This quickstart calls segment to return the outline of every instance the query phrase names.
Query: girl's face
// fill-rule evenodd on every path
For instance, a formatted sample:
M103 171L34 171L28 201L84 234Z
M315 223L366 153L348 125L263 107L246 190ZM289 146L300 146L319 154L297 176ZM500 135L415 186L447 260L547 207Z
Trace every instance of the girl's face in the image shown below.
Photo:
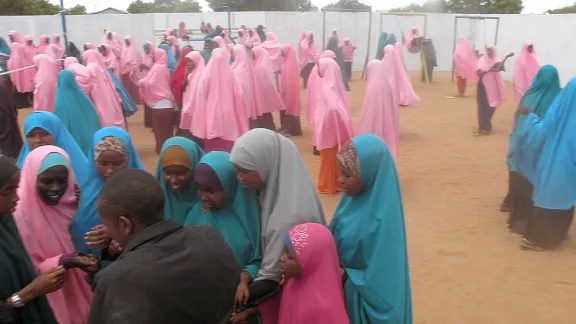
M106 56L107 52L106 48L103 46L99 47L98 49L101 55Z
M534 49L534 46L533 45L529 45L527 49L528 53L533 53Z
M29 40L26 42L28 46L33 46L33 40Z
M188 188L192 179L192 171L184 166L174 165L163 168L163 175L164 181L166 185L171 191L175 193L179 193L183 191Z
M187 57L185 57L186 62L186 66L189 71L193 71L195 68L195 64L193 60Z
M362 186L361 177L353 173L347 169L339 162L339 174L338 181L340 185L344 191L347 196L352 197L357 196L362 190Z
M0 217L12 214L15 210L19 199L17 194L17 190L20 178L20 172L15 172L12 176L0 189Z
M37 127L30 132L26 135L26 139L27 143L30 148L30 152L37 148L41 146L49 145L53 145L54 141L53 136L45 130Z
M251 191L257 191L263 188L264 184L258 172L257 171L249 170L242 168L234 163L234 165L237 171L237 179L244 188Z
M207 211L213 209L219 209L223 207L225 203L225 192L217 188L215 188L205 185L197 184L197 194L200 199L202 206L202 211Z
M119 152L113 151L102 151L96 160L95 167L97 172L104 181L120 171L124 170L127 165L127 160L125 155Z
M486 50L486 52L489 58L492 58L494 56L494 52L493 49L490 48Z
M36 189L38 194L42 201L48 205L52 206L56 206L68 188L68 170L65 166L59 165L48 168L37 177Z
M59 43L60 41L60 37L56 37L55 40L56 43Z
M45 37L44 44L49 44L49 40L50 39L46 38Z
M143 49L144 47L144 51L146 55L149 55L151 50L150 46L144 46Z
M250 37L253 37L254 36L254 32L251 30L249 30L248 33Z
M280 269L284 276L287 278L299 277L302 274L303 270L299 263L297 258L291 249L285 246L284 251L280 259Z
M130 44L130 41L127 39L124 40L124 41L127 46L131 45Z
M205 41L204 46L204 50L211 50L213 49L212 44L210 41Z
M14 42L14 38L13 35L8 35L10 41L13 42Z

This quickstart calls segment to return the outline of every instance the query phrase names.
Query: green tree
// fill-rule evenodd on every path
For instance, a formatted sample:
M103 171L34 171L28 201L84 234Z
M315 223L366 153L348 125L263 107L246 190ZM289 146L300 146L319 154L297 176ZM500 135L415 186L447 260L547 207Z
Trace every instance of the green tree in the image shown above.
M388 11L392 12L410 12L433 13L448 13L448 5L445 0L428 0L422 5L416 4L414 3L403 7L395 8Z
M448 0L448 8L452 13L473 14L517 14L521 13L523 6L522 0Z
M69 15L83 15L87 14L87 10L85 6L81 5L77 5L65 11Z
M548 10L547 13L552 14L563 14L576 13L576 2L574 5L563 7L561 8Z
M311 2L310 0L207 0L208 3L211 9L215 11L225 11L226 7L230 7L232 11L313 11L318 9Z
M59 6L54 5L45 0L0 0L0 14L4 16L23 15L53 15L59 13Z
M136 14L137 13L172 13L195 12L200 12L202 8L200 4L195 0L155 0L151 3L140 0L136 0L130 4L127 10L128 12Z
M370 6L360 2L357 0L339 0L339 1L328 5L323 8L324 9L328 9L359 10L371 10Z

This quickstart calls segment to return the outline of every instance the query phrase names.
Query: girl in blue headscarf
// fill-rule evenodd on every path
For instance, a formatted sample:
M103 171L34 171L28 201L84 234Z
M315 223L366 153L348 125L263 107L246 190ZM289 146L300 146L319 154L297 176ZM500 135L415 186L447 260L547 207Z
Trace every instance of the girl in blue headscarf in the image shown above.
M236 178L236 169L230 160L230 153L213 151L203 156L198 164L194 173L194 181L197 187L200 200L194 206L186 218L186 225L195 225L204 224L213 226L219 231L232 250L238 263L242 269L239 280L236 299L238 305L244 305L248 298L248 284L255 279L261 264L260 231L260 221L258 204L256 192L250 191L241 186Z
M99 223L96 207L96 202L104 182L114 174L127 168L136 168L144 170L137 153L131 142L130 135L125 131L113 125L102 129L94 134L91 148L88 157L88 167L86 173L86 180L82 189L79 206L70 228L72 238L76 251L97 256L100 256L100 250L107 247L109 242L105 227Z
M166 219L172 218L183 226L188 213L193 206L198 200L196 189L193 179L196 166L204 153L196 143L184 137L173 137L164 142L158 160L155 176L160 183L164 192L165 201L164 214Z
M169 45L164 43L160 45L160 49L161 48L166 51L167 57L167 65L169 69L171 74L173 73L177 65L174 55Z
M508 224L510 229L513 233L524 234L526 227L526 220L532 212L532 194L533 190L532 185L518 170L517 165L517 151L521 140L524 134L518 125L522 125L527 116L521 114L516 114L515 119L515 124L509 138L509 147L506 162L509 172L509 191L507 199L509 210ZM541 119L543 119L554 99L561 90L559 77L557 69L553 66L549 65L545 65L539 71L534 78L531 85L527 90L520 102L519 106L527 108Z
M346 143L338 155L340 170L340 180L345 193L342 197L330 225L338 251L340 264L344 271L344 287L346 308L351 324L412 324L411 296L403 210L398 178L394 161L384 142L374 134L363 134Z
M573 109L576 104L576 78L573 78L564 89L558 94L542 119L528 107L519 107L518 112L527 115L523 121L515 123L522 135L516 155L516 167L532 184L534 188L533 196L534 210L528 220L527 227L521 249L539 251L557 248L565 239L573 218L576 201L576 158L574 154L576 134L576 114Z
M78 183L79 187L82 188L86 179L88 164L86 156L74 138L59 118L50 112L42 111L36 111L27 116L24 122L24 132L25 142L18 157L17 165L21 168L28 153L38 147L46 145L53 145L61 148L69 155L72 167ZM81 108L74 107L76 110Z
M69 70L61 70L58 75L58 80L54 105L54 115L58 117L70 133L82 150L84 154L88 156L93 136L101 127L99 117L91 100L80 88L76 82L74 74Z

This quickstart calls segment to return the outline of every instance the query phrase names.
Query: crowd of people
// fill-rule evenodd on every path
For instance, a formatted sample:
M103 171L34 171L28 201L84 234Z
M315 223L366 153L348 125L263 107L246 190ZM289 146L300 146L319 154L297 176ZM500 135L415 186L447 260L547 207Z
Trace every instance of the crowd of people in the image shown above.
M0 264L0 323L238 323L291 324L295 323L412 324L411 293L402 200L396 168L399 152L399 107L419 103L404 64L403 48L414 54L425 50L421 81L431 82L436 53L430 40L419 36L415 27L399 42L394 34L382 33L376 57L367 64L366 91L359 124L354 132L348 95L354 46L350 39L341 40L336 29L325 39L326 50L319 54L313 32L302 30L297 51L260 26L254 30L242 25L234 37L228 29L203 23L204 47L200 52L181 44L171 28L157 48L147 41L141 54L129 35L121 42L116 33L105 30L101 45L83 44L84 53L63 50L57 34L34 47L32 38L10 31L7 42L0 38L0 49L9 56L6 67L10 72L0 88ZM561 90L556 69L550 65L540 67L532 43L526 43L515 64L514 83L518 108L507 161L510 172L510 191L502 207L510 208L510 230L524 235L522 249L537 251L555 248L564 240L573 216L576 191L568 176L575 171L570 154L572 121L569 113L576 81ZM492 44L479 59L465 36L454 53L459 95L464 96L467 81L478 80L479 135L489 135L492 113L504 102L503 63ZM145 124L151 127L156 141L157 165L154 176L145 171L130 136L126 119L137 111L138 104L144 104ZM315 188L297 149L289 137L302 135L300 112L306 106L306 120L313 128L313 149L320 157L319 181ZM343 194L329 226L317 194ZM16 97L24 95L35 109L25 118L22 138L15 106ZM305 103L300 102L300 76L306 91ZM277 130L272 114L279 114L281 127Z

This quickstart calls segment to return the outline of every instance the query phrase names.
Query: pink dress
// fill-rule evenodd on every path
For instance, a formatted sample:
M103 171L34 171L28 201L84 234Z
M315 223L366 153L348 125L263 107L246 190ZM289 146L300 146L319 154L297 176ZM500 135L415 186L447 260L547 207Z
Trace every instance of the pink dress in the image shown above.
M154 107L160 100L165 99L174 103L175 99L170 87L170 72L167 66L166 50L155 48L154 53L155 63L147 74L145 78L141 79L138 84L139 86L139 93L144 103L150 107Z
M302 31L302 32L298 47L299 65L299 69L301 70L310 62L317 62L318 58L318 50L315 41L309 42L313 34L309 31Z
M74 187L76 180L67 155L62 149L49 145L40 147L34 150L26 157L21 173L18 195L25 203L19 203L13 216L22 240L38 275L59 266L60 256L75 252L69 229L76 211ZM86 323L93 296L84 272L79 269L67 269L65 275L65 283L63 288L46 296L58 323L63 324L81 324ZM44 203L38 195L36 185L42 161L49 153L57 153L65 157L68 163L68 188L56 206L51 206Z
M259 306L263 324L349 324L348 316L346 311L337 250L331 232L324 225L312 223L305 223L296 226L288 232L289 246L302 268L302 273L299 277L287 278L284 283L280 294L267 300Z
M194 62L195 66L194 70L188 75L186 89L183 95L183 106L181 115L180 128L192 132L193 126L194 105L196 96L197 89L205 69L205 62L201 55L196 50L185 55Z
M7 40L8 45L11 51L10 57L7 62L7 66L9 70L14 70L22 68L26 66L26 54L24 45L24 41L18 32L14 31L11 31L7 34L12 37L15 41ZM17 92L24 93L33 91L33 84L30 83L28 77L28 73L25 69L20 71L10 73L10 79L16 89Z
M39 54L34 57L34 62L38 69L35 78L35 83L33 103L34 109L36 111L45 111L54 112L54 103L57 80L59 69L48 55L44 54Z
M24 38L25 43L24 46L24 60L25 66L29 66L34 65L34 58L38 53L36 48L33 44L29 45L28 42L33 41L33 37L27 34ZM31 68L25 70L27 74L27 83L29 87L30 91L29 92L33 91L34 79L37 69L35 68Z
M262 111L262 113L271 113L286 109L277 90L271 61L265 49L259 46L257 46L252 49L254 56L254 71L257 83L260 88L260 96Z
M93 87L95 86L95 79L93 74L91 70L85 66L76 62L75 64L72 60L68 61L71 62L68 66L65 61L65 68L73 72L74 76L75 76L75 80L84 93L94 101L91 97ZM67 60L72 58L67 58Z
M314 143L318 151L335 147L339 149L341 145L350 139L354 136L353 131L352 121L350 116L351 110L346 91L342 79L341 72L338 65L334 59L324 58L319 60L319 67L321 78L320 86L314 109Z
M281 70L283 57L282 56L282 45L273 33L269 32L266 39L260 46L265 49L272 64L272 68L273 72L278 72Z
M533 46L533 41L526 41L515 63L514 70L514 75L513 79L514 91L516 101L516 105L519 105L520 101L531 84L532 80L540 68L540 64L537 57L534 48L531 54L528 51L528 47Z
M286 43L283 47L284 58L279 80L280 95L286 108L286 115L300 116L301 107L300 94L300 87L299 80L298 65L295 52L291 46Z
M504 81L500 72L490 72L483 75L482 82L485 88L487 98L490 107L495 108L499 107L504 104L506 97ZM488 71L497 63L501 62L501 60L498 56L496 46L493 49L493 56L490 58L486 53L479 58L478 63L478 70L484 71Z
M399 42L397 42L393 49L395 54L395 57L392 62L392 66L396 77L396 89L398 93L398 98L399 104L403 106L407 106L417 104L420 100L413 89L411 85L410 79L408 74L405 68L403 55L402 48L402 44Z
M44 54L47 46L49 45L49 41L50 41L49 37L46 35L41 35L40 38L38 45L36 49L37 50L37 54Z
M308 81L308 85L306 91L306 117L309 125L314 125L314 108L316 104L316 100L318 92L318 89L321 84L321 80L318 74L318 70L317 65L312 68ZM325 50L319 58L327 58L336 59L336 54L329 50Z
M355 45L351 42L349 38L345 38L342 44L342 51L344 62L352 62L353 60L353 55L356 48Z
M102 60L107 69L110 70L119 80L121 76L120 63L119 59L116 57L113 51L112 45L108 44L100 44L100 46L104 46L106 49L106 54L102 56Z
M86 66L90 71L94 78L93 86L90 92L90 96L99 115L102 127L115 126L119 127L125 130L126 127L121 105L121 101L118 97L115 87L102 61L102 57L98 51L92 49L84 52L83 57L87 65Z
M456 75L463 79L468 80L478 80L478 77L476 73L476 69L478 64L478 59L467 37L461 36L453 56L454 60L454 71Z
M414 39L419 37L418 29L416 26L412 26L408 34L405 38L405 46L409 49L411 49L412 45L412 42Z
M122 55L121 59L122 65L122 75L128 75L130 79L133 83L137 85L139 80L143 77L142 73L140 71L140 65L142 62L142 57L131 36L126 36L125 40L130 44L125 46Z
M242 88L241 97L236 99L242 102L250 119L255 120L262 115L260 89L255 77L254 67L248 55L246 47L240 44L238 44L233 47L234 61L231 66L233 72L237 83Z
M57 50L56 51L56 56L58 56L54 59L61 59L63 56L65 51L61 43L60 42L60 38L59 34L55 33L54 33L51 38L51 44L55 45Z

